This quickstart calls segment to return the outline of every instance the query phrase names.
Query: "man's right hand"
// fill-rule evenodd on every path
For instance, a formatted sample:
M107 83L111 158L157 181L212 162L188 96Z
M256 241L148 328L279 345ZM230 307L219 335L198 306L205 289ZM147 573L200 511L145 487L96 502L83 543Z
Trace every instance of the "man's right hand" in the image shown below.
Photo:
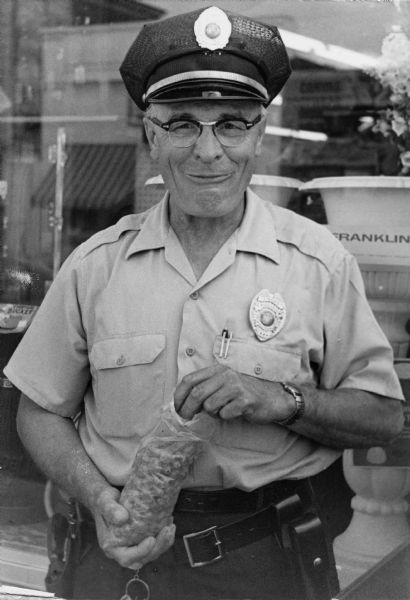
M111 487L86 452L72 419L58 415L43 408L22 394L18 411L18 430L28 450L47 477L90 509L95 521L99 545L107 555L117 561L122 566L136 570L146 563L155 559L173 544L175 528L172 526L166 527L155 537L147 538L136 546L127 546L113 533L129 522L129 512L119 503L120 493L115 487Z
M154 560L171 547L174 542L175 534L175 525L170 525L163 528L156 537L151 536L146 538L136 545L128 546L115 534L113 530L119 530L126 525L129 519L129 514L125 507L119 503L120 492L114 487L101 492L96 502L96 507L93 512L95 520L98 540L100 546L107 556L115 560L122 566L130 569L137 570L145 564Z

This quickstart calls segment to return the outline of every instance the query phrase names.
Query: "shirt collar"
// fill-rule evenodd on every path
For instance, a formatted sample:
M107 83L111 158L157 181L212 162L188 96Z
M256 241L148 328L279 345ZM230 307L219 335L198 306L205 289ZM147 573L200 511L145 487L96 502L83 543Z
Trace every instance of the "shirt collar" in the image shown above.
M241 224L237 232L237 250L247 252L259 254L264 256L279 264L280 260L280 253L276 233L273 214L265 202L260 199L253 191L247 188L247 199L245 213Z
M246 207L243 219L236 233L236 246L238 251L260 254L278 263L280 262L280 254L276 236L273 214L265 204L265 202L260 200L255 193L248 189ZM139 234L130 245L127 254L127 258L134 253L165 247L170 226L168 216L168 192L160 203L153 207L148 213L143 223Z
M168 192L162 200L149 211L141 225L139 233L130 245L126 255L127 258L133 254L143 251L157 249L165 246L169 230L168 209Z

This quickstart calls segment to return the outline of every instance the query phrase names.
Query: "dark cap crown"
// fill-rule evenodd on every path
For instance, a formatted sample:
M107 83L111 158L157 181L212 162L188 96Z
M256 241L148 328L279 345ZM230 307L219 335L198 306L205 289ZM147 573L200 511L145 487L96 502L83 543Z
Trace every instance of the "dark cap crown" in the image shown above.
M169 18L145 25L131 46L120 68L120 72L130 96L140 108L145 109L149 102L164 102L212 98L233 99L256 99L267 106L280 91L291 73L287 52L277 28L257 22L249 18L213 7L209 7ZM198 24L203 30L204 44L198 39ZM228 32L218 48L218 40L224 37L224 26ZM205 28L200 20L205 20Z

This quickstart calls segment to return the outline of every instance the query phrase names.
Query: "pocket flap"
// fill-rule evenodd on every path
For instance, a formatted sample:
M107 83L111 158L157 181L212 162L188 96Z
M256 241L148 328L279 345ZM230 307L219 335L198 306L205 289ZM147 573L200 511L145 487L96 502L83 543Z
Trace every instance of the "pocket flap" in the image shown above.
M144 334L130 337L118 338L111 338L98 341L93 346L90 355L90 360L96 369L106 369L122 367L139 364L145 364L150 363L161 353L165 346L165 334Z
M273 381L290 381L296 378L300 372L301 366L301 354L292 349L278 346L273 347L260 342L236 339L231 340L226 358L219 357L221 344L221 336L218 336L214 345L214 356L219 363L225 364L235 370L242 373Z

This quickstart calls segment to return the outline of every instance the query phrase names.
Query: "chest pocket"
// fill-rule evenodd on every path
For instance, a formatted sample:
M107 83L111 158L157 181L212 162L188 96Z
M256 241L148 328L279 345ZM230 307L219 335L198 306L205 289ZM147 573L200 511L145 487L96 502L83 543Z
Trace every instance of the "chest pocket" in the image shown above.
M164 334L158 333L105 339L94 343L90 353L90 359L95 401L96 427L103 434L113 437L126 437L137 434L142 436L153 426L164 400L165 364L165 353L166 339Z
M214 356L219 363L225 364L235 370L242 373L273 381L284 381L289 382L297 378L301 368L301 354L293 350L286 347L276 346L269 346L267 342L259 342L251 340L233 339L231 340L226 358L220 357L221 339L219 335L215 341L213 350Z
M229 348L226 358L220 357L221 336L215 340L213 351L214 356L217 361L230 367L238 372L271 381L283 381L290 382L298 379L301 369L301 354L285 346L269 345L269 342L260 342L253 340L232 339ZM263 453L273 458L282 454L289 444L288 436L289 432L284 428L273 425L255 425L240 419L236 419L229 422L222 423L213 439L218 444L224 447L244 451L247 458L252 461Z

